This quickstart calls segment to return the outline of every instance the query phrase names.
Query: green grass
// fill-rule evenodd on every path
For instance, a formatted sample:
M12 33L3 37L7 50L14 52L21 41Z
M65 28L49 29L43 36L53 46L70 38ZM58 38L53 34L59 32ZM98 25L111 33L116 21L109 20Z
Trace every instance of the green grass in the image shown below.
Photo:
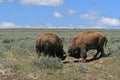
M35 41L38 36L46 32L53 32L59 36L63 41L64 47L64 49L67 53L67 49L74 34L78 33L79 32L84 31L86 30L73 29L75 30L67 29L0 29L0 78L3 80L14 80L12 79L19 80L119 80L120 78L119 73L120 75L120 38L119 33L120 35L120 30L95 30L106 34L106 35L108 39L108 43L106 47L105 48L105 53L109 55L98 60L93 61L86 63L76 62L62 63L58 58L46 57L41 58L41 60L39 60L37 59L37 55L35 51ZM94 52L93 50L88 52L88 57L94 55L95 51Z

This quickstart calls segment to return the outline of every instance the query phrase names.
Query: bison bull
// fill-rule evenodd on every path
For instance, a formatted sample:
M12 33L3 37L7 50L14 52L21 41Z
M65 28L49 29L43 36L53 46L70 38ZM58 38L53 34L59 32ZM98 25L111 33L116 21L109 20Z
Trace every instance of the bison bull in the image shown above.
M63 46L62 41L58 36L52 33L46 33L42 35L37 38L36 43L36 51L38 56L38 60L42 52L43 53L44 53L45 56L48 56L46 55L54 57L56 56L61 59L64 60L66 58L65 53L64 49L63 51Z
M87 55L87 51L91 49L96 49L97 51L98 52L94 55L93 59L96 59L99 53L101 53L99 57L105 56L104 55L104 49L103 48L105 44L106 46L107 40L107 39L105 35L99 32L93 31L86 31L79 33L74 36L72 40L72 42L68 50L69 56L77 58L80 58L80 56L83 60L83 62L86 62Z

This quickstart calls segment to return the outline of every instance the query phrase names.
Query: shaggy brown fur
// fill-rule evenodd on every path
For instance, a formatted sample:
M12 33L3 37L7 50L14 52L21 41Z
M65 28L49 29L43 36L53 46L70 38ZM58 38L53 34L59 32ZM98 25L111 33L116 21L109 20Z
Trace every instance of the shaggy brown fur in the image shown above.
M68 53L70 53L70 56L77 58L83 57L81 58L83 58L83 62L85 62L87 57L87 51L91 49L96 49L97 51L97 52L94 57L94 60L101 51L101 53L100 57L102 57L104 55L104 51L103 47L106 42L107 44L107 39L105 35L99 32L93 31L84 31L86 32L82 32L75 35L72 40L72 43L68 50Z
M56 56L62 59L63 59L66 57L64 56L65 52L63 49L63 46L62 41L58 36L53 33L46 33L42 35L37 38L36 43L36 51L38 55L38 59L40 56L42 51L46 57L46 55L54 57Z

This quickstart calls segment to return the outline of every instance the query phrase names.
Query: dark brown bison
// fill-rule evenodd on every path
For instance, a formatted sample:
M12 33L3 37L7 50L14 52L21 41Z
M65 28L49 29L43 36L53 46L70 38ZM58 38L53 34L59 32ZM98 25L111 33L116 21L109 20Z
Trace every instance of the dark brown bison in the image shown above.
M74 36L72 40L72 42L68 50L68 53L70 53L69 56L73 57L78 58L82 57L84 63L85 62L86 62L87 55L87 51L91 49L96 49L97 51L98 52L94 55L94 59L96 59L98 54L101 53L99 57L102 57L104 54L104 49L103 48L105 44L106 46L107 40L107 39L105 35L99 32L93 31L86 31L79 33Z
M45 56L48 56L46 55L54 57L56 56L61 59L64 60L66 56L63 55L65 55L65 51L63 50L63 46L62 41L58 36L53 33L46 33L42 35L37 38L36 43L36 50L38 57L39 58L42 52L43 53L44 53Z

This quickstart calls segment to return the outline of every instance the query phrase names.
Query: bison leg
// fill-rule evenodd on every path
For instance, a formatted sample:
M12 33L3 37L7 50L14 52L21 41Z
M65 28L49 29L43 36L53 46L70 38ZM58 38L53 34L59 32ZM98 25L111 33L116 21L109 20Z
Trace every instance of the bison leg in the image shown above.
M41 54L39 52L38 56L38 60L40 58Z
M81 56L83 60L84 64L86 61L87 55L87 51L85 49L81 49Z
M39 60L41 53L38 46L36 46L36 52Z
M106 54L104 54L104 49L102 47L100 57L102 57Z
M84 64L86 61L87 56L86 53L85 53L80 55L83 55L81 56L83 60L82 60Z
M100 53L100 50L97 50L97 53L94 55L94 59L96 59L98 54Z
M39 60L39 57L40 59L41 53L39 50L37 54Z
M100 52L101 52L100 56L97 58L100 58L104 56L104 50L102 49L98 49L96 55L95 53L94 58L95 60Z

